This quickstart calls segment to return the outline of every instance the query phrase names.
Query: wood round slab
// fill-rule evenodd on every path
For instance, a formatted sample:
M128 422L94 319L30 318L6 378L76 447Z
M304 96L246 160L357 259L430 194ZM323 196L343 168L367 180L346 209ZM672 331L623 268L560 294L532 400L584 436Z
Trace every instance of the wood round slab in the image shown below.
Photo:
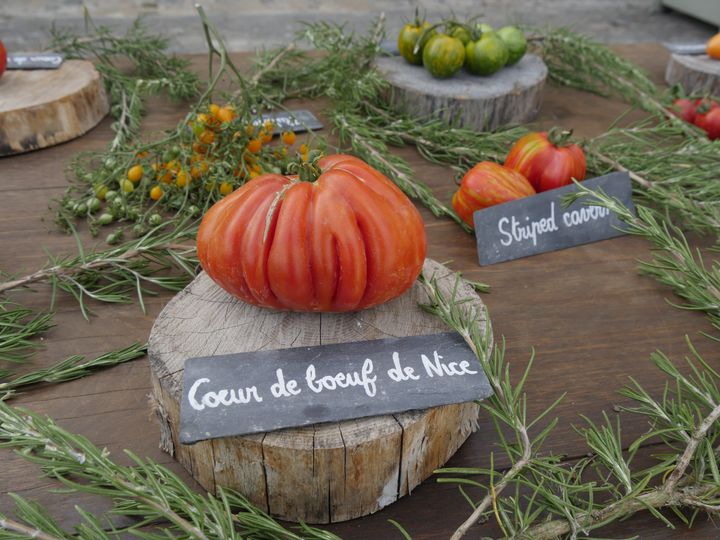
M475 76L462 70L449 79L436 79L422 66L411 65L399 56L378 58L375 63L376 68L391 86L387 96L390 102L417 118L438 118L470 128L481 130L490 130L506 125L521 124L533 120L539 111L541 93L547 74L547 67L539 57L527 53L517 64L504 68L489 77Z
M226 437L183 446L178 440L179 410L184 362L192 357L428 334L449 330L437 317L421 310L417 304L428 300L424 288L417 282L405 295L375 308L354 313L328 314L283 312L257 308L233 298L203 273L167 304L156 320L148 342L153 389L152 402L161 424L161 447L175 457L206 490L213 492L220 486L236 489L259 507L284 519L314 523L338 522L370 514L404 496L446 462L477 427L478 404L471 402L401 413L244 436ZM472 287L461 280L455 296L479 312L479 322L487 332L486 308ZM435 261L427 260L423 270L426 276L435 276L443 290L450 295L456 284L455 274Z
M672 54L668 63L665 76L666 81L669 85L680 84L687 94L703 94L720 95L720 60L713 59L706 55L684 55Z
M0 79L0 156L14 154L58 144L82 135L100 122L110 109L100 75L91 62L79 60L66 60L59 69L29 70L7 70Z

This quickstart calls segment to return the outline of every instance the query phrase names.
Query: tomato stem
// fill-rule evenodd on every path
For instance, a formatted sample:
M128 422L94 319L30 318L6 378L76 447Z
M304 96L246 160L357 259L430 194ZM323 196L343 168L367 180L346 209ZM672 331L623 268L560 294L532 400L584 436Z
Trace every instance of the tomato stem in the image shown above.
M307 155L307 159L303 159L300 155L297 160L288 165L288 172L298 176L298 181L315 182L322 173L319 161L322 156L321 152L317 150L313 150Z
M559 147L567 146L573 131L572 129L566 130L557 127L553 127L548 131L547 138L550 143L554 146Z

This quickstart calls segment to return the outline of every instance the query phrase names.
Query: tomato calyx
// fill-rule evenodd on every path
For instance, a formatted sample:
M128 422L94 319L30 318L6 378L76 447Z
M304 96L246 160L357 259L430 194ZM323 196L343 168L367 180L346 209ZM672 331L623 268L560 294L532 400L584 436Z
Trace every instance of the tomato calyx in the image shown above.
M561 128L557 127L552 127L547 133L547 139L553 146L558 147L562 147L569 146L570 137L572 136L573 130L565 130Z
M312 150L307 155L307 159L305 159L301 156L298 156L298 159L290 163L287 168L289 174L297 175L297 181L314 183L320 176L322 172L319 162L323 155L319 150Z

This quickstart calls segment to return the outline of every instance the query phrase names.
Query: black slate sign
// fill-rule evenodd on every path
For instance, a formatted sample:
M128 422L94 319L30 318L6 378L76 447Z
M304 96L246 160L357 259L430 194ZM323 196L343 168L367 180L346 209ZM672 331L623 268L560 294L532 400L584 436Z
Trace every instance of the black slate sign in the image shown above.
M64 55L57 53L9 53L7 57L7 70L18 69L28 70L37 69L56 69L60 67L64 60Z
M623 235L624 224L611 212L603 207L584 204L582 199L563 208L562 197L577 191L577 186L572 184L558 189L551 190L532 196L476 211L473 216L475 228L479 263L483 266L615 237ZM632 188L628 174L618 172L583 181L582 186L592 189L601 189L608 195L617 198L633 212Z
M308 110L297 110L293 111L278 111L263 114L253 120L253 124L258 126L269 120L274 123L274 134L279 134L284 131L292 131L297 133L322 129L324 125Z
M491 395L490 385L477 359L459 334L447 332L437 334L308 347L242 353L189 359L185 365L180 417L180 442L189 444L208 439L261 432L331 421L338 421L482 399Z

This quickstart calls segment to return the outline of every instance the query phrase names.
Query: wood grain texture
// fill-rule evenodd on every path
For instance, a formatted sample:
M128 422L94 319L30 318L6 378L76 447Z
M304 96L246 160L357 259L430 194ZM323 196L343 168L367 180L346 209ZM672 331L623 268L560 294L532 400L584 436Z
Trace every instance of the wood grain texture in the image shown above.
M670 85L680 84L687 94L701 94L720 95L720 60L713 59L706 55L682 55L672 54L667 65L665 77L666 82Z
M527 53L517 64L505 67L491 76L485 77L472 75L462 70L449 79L437 79L421 66L411 65L399 56L378 58L375 62L375 67L391 85L387 94L390 102L417 118L437 117L468 127L481 130L525 123L534 120L539 110L542 89L547 75L547 68L541 58Z
M96 126L109 110L109 104L100 75L91 62L79 60L67 60L57 70L10 70L0 80L0 156L25 152L58 144L80 136Z
M615 392L633 376L655 397L662 397L665 376L648 361L650 353L660 349L684 369L682 358L688 351L684 336L689 335L701 354L712 361L720 356L720 344L703 338L698 332L712 330L702 314L673 308L665 300L678 301L670 289L637 272L637 260L650 258L649 244L643 239L626 237L482 268L478 266L473 237L462 232L451 220L437 219L421 208L427 231L429 256L470 278L491 284L493 292L482 296L492 317L495 336L505 336L511 376L517 382L533 349L537 356L527 384L528 415L535 416L564 392L568 394L553 412L559 421L543 447L544 454L558 453L567 467L588 451L585 441L571 426L581 423L581 413L598 422L616 406L630 404ZM145 395L151 392L149 360L139 359L79 380L30 388L10 403L52 416L59 425L107 449L114 461L130 465L125 449L167 466L196 492L204 491L181 464L158 447L159 423L151 416ZM110 117L82 138L40 151L0 159L0 269L12 273L34 271L46 262L48 254L74 254L76 240L54 226L50 207L68 185L62 173L73 155L81 151L102 150L113 136ZM55 321L33 363L20 371L47 367L71 354L95 355L146 339L159 312L174 295L165 291L146 299L147 315L135 304L91 305L95 316L85 322L72 298L61 295L57 299ZM436 482L432 476L396 502L369 516L324 527L349 540L399 537L387 519L397 520L418 540L446 540L471 511L455 485ZM43 476L38 466L2 447L0 457L0 512L17 515L7 492L16 492L47 507L60 525L70 532L79 521L75 504L98 516L110 507L104 496L50 491L64 486ZM626 103L548 84L543 91L539 116L531 128L544 130L557 125L572 127L578 137L596 137L627 109ZM711 521L699 515L690 529L671 513L664 513L676 529L672 529L645 511L596 532L603 537L658 539L718 540L718 527ZM510 465L497 450L498 439L488 414L481 411L478 428L446 464L455 467L489 467L491 453L499 470ZM455 188L452 169L427 162L413 148L393 148L441 200L448 201ZM648 71L653 81L662 85L669 54L659 43L610 46ZM187 112L188 106L159 97L150 99L142 126L145 133L174 128ZM621 414L623 447L648 430L647 422L639 415ZM36 292L14 293L10 298L35 309L48 308L51 289L39 285ZM310 109L328 126L326 98L311 101L292 100L288 107ZM495 519L475 526L467 538L503 537ZM190 57L199 76L207 75L207 55ZM105 245L80 225L79 234L85 246ZM714 240L690 237L692 247L707 247ZM247 68L251 55L235 53L233 60ZM649 454L647 460L632 459L639 469L657 462ZM640 110L625 117L629 123L645 117ZM641 451L656 455L658 447L649 446ZM337 138L328 130L329 144L338 144ZM341 478L330 489L343 489ZM239 474L243 471L227 470L221 474ZM302 134L297 144L308 141Z
M229 353L330 344L435 333L447 329L439 319L421 310L417 303L429 301L424 288L417 282L406 294L373 309L352 313L328 314L280 312L255 307L233 298L203 273L166 305L154 324L149 343L154 407L161 425L161 446L177 458L204 488L214 492L219 486L236 488L256 504L285 519L315 523L338 522L373 513L407 494L447 461L477 427L478 405L472 402L429 409L277 431L252 436L228 437L185 446L178 441L179 409L184 363L188 358ZM436 278L441 288L450 295L456 281L450 269L427 259L423 272ZM465 299L482 314L478 324L485 325L485 309L476 292L463 281L455 292L459 300Z

